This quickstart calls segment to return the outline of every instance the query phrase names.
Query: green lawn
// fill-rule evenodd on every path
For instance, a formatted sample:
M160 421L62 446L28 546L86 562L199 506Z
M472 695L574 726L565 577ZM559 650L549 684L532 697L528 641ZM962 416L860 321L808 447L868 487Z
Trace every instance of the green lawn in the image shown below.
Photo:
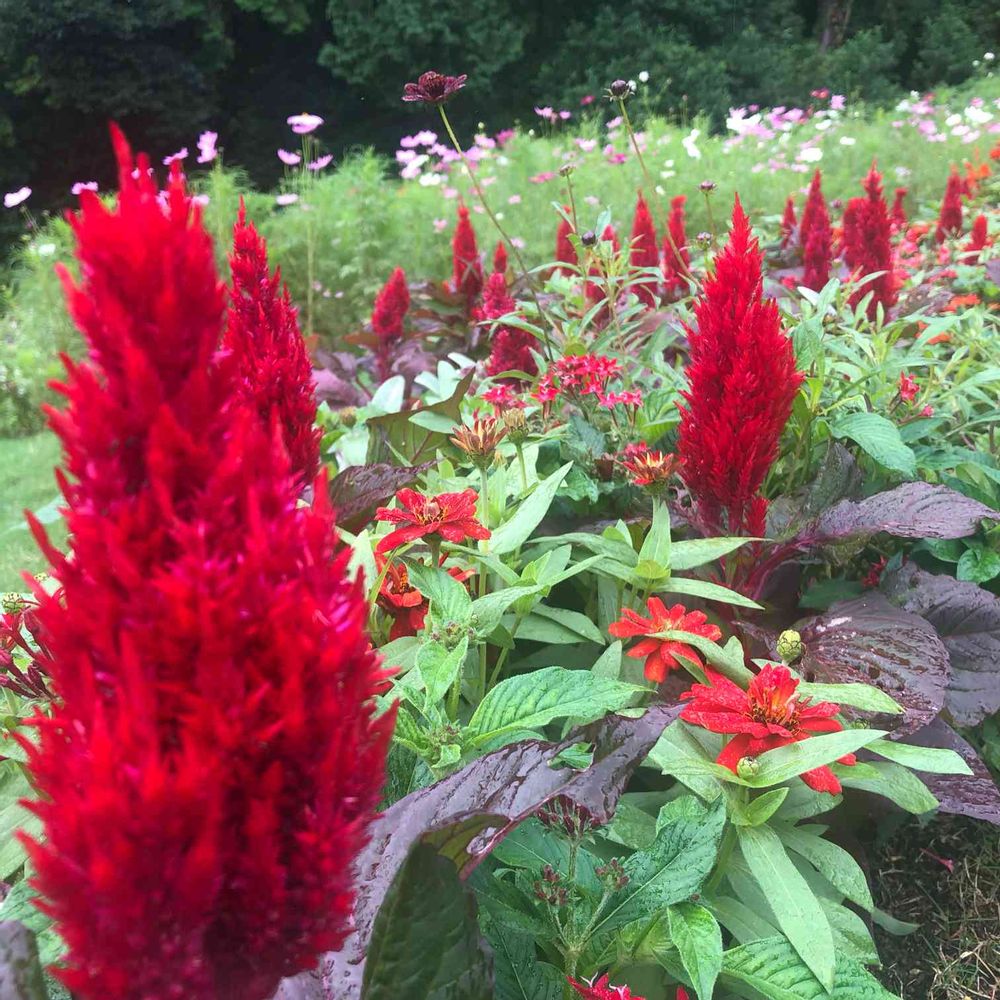
M43 432L30 437L0 440L0 468L4 469L0 485L0 591L25 590L20 574L24 570L36 572L45 568L45 562L25 522L23 510L33 510L47 526L51 536L58 545L65 540L65 529L56 512L58 492L53 471L59 457L59 444L51 433Z

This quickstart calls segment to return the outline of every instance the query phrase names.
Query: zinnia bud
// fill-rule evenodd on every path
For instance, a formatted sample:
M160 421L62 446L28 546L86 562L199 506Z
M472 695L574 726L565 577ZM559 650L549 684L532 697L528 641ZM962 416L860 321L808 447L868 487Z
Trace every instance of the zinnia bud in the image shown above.
M776 646L778 655L785 664L792 664L800 659L804 651L804 646L800 633L790 629L784 631L779 635Z

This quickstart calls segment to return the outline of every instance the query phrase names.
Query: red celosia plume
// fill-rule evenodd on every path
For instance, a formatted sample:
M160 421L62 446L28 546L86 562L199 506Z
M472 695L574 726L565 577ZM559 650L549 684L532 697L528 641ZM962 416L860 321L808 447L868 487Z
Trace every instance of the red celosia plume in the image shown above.
M632 228L630 260L633 268L638 269L659 268L659 254L656 230L646 201L640 191L637 199ZM657 302L656 284L647 280L633 286L633 290L647 307L654 307Z
M851 199L845 211L843 223L843 240L845 260L851 271L859 276L879 273L878 277L859 288L850 299L853 308L865 295L872 294L867 310L868 319L874 319L879 305L887 310L895 303L898 289L895 273L895 261L891 238L891 225L888 209L882 193L882 179L874 162L864 182L865 196Z
M287 287L281 285L279 272L269 272L266 243L246 217L245 206L241 203L230 260L231 277L230 300L224 343L239 369L243 396L265 422L277 417L293 470L302 476L304 482L311 482L318 472L320 431L315 427L316 405L311 366Z
M904 187L897 187L895 190L894 200L890 214L892 223L894 229L899 230L905 229L908 221L905 209L905 199L908 193L908 189Z
M506 274L508 267L508 254L504 242L501 240L497 242L493 258L492 269L494 273Z
M668 219L668 230L669 238L665 238L663 247L664 257L663 273L668 297L675 298L687 292L688 284L686 277L690 272L690 256L687 244L685 212L686 195L678 195L671 200L671 209Z
M556 235L555 259L560 263L575 265L577 261L577 253L569 237L573 230L572 224L561 214ZM567 274L572 273L566 268L556 268L559 273Z
M404 320L410 306L410 294L404 270L398 266L376 297L371 320L372 329L375 336L375 354L378 377L382 380L388 378L391 372L393 345L404 337Z
M470 315L483 289L483 276L476 238L467 206L459 204L458 209L458 220L452 241L453 263L452 292L463 295L466 301L466 311Z
M985 214L979 214L975 219L971 228L970 236L962 251L961 258L964 262L969 264L978 262L982 250L991 244L988 234L988 222Z
M797 223L793 196L789 195L787 198L780 226L782 248L786 248L790 246L795 234L796 224Z
M957 235L961 232L962 226L963 209L962 200L964 189L964 180L957 170L953 167L949 176L940 209L938 222L935 234L935 238L938 243L944 242L948 237Z
M833 236L826 201L822 191L822 173L817 169L811 182L799 229L799 239L803 254L804 273L802 282L805 287L818 291L826 285L830 278L831 265L833 254Z
M487 373L495 377L507 371L522 371L529 375L537 374L537 365L531 350L537 345L535 339L529 332L503 324L494 326L491 338L491 353L487 363ZM480 315L483 320L493 320L515 312L517 307L516 301L508 294L504 272L495 272L488 277L483 294L483 304Z
M782 329L776 302L762 299L762 255L741 204L736 199L730 243L716 256L714 274L706 280L695 306L696 326L687 330L690 345L689 386L684 395L687 405L681 408L678 451L683 460L682 477L697 504L697 515L706 531L762 534L767 503L757 495L765 476L777 456L779 440L803 376L796 371L792 344Z
M43 909L53 917L68 951L58 975L80 1000L264 1000L283 977L314 965L320 953L340 946L348 930L353 898L352 866L379 800L393 713L374 718L373 692L384 677L365 635L365 592L347 579L348 552L336 543L324 481L318 479L312 508L298 505L300 487L275 419L265 422L245 396L234 350L219 351L225 304L210 241L175 169L163 205L143 156L134 174L131 151L116 129L121 192L114 208L85 192L74 226L82 283L65 278L70 309L88 344L89 363L67 362L66 410L50 412L50 423L62 441L67 476L62 479L72 554L60 556L34 524L61 588L56 596L36 594L49 652L45 664L57 696L50 718L38 718L39 746L27 748L46 839L28 842Z

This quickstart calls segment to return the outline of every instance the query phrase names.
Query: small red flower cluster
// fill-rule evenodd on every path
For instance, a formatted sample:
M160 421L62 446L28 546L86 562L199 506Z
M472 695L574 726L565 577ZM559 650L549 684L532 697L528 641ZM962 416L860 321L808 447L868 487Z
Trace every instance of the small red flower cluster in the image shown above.
M680 698L691 701L680 716L683 720L714 732L733 736L718 756L717 762L736 773L740 760L806 739L813 735L840 731L844 727L833 717L840 713L840 706L825 702L814 704L796 694L799 683L785 666L767 663L754 678L746 691L709 668L705 670L709 683L695 685ZM813 790L835 794L841 792L841 784L828 765L802 773L802 780ZM857 761L851 753L840 759L839 763L852 765Z
M567 981L584 1000L644 1000L638 995L631 993L629 987L623 985L615 986L610 984L609 974L605 974L599 978L595 977L593 980L581 982L567 976ZM687 1000L686 992L681 998L682 989L678 994L677 1000Z
M540 379L532 395L542 402L550 402L562 394L573 396L595 395L599 398L607 395L611 381L620 377L621 366L617 359L601 355L568 355L553 362Z
M696 326L688 329L691 359L688 369L689 387L683 394L688 406L681 408L678 450L683 462L682 476L697 504L697 514L706 532L723 533L722 514L727 516L729 533L763 534L767 502L757 494L778 452L778 443L803 376L795 370L794 350L782 327L776 302L762 299L762 255L738 198L735 203L730 243L716 256L714 274L705 280L700 298L695 305Z
M423 627L429 607L429 599L411 584L406 566L400 561L390 562L386 569L386 557L376 553L376 566L379 573L385 572L376 603L393 619L388 639L393 640L406 636L416 635ZM449 567L447 571L453 578L463 583L475 574L474 570L462 570L456 567Z

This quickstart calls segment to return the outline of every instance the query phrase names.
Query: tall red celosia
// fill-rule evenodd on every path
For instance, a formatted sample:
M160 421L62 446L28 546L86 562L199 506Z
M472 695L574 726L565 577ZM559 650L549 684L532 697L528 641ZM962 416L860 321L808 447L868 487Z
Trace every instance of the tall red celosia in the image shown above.
M989 246L991 242L988 237L988 222L985 214L978 214L972 225L969 239L963 248L960 258L963 262L971 264L978 262L982 250Z
M647 204L641 191L639 192L634 215L632 231L630 260L633 268L638 269L659 268L659 254L656 230ZM633 290L642 302L649 307L656 306L657 298L655 281L647 280L634 286Z
M821 211L826 217L829 223L829 216L825 199L822 190L822 172L817 168L813 175L799 224L799 244L804 249L807 244L814 217Z
M556 235L555 259L561 264L568 264L575 265L577 261L577 253L569 237L573 230L572 224L561 214ZM556 269L558 273L567 274L572 273L566 268L561 267Z
M56 693L51 719L38 718L39 746L28 750L45 840L28 841L43 907L53 917L68 951L59 976L80 1000L264 1000L283 977L314 965L320 953L339 946L348 930L353 896L352 867L379 799L393 713L374 718L373 694L384 677L365 635L366 603L362 584L347 581L348 552L336 543L324 481L318 479L313 507L298 506L299 487L275 421L267 426L241 392L238 358L219 349L226 294L215 273L211 243L175 169L164 205L142 156L134 173L130 150L116 131L121 193L112 209L87 192L73 221L82 283L65 282L71 311L89 346L90 363L67 362L66 409L49 413L63 446L70 557L54 551L34 524L61 588L55 597L38 590L39 614L50 652L45 663Z
M671 298L687 292L688 284L685 276L690 273L690 256L687 244L685 212L686 196L680 195L672 198L668 224L669 239L665 238L663 247L664 261L663 270L667 294Z
M905 199L908 193L908 189L904 187L897 187L895 190L894 200L890 214L892 224L894 229L901 230L905 228L908 221L905 209Z
M941 204L935 238L938 243L942 243L950 236L956 236L961 232L963 211L962 198L964 190L964 181L958 171L952 167Z
M265 422L277 416L293 471L310 483L318 472L320 431L315 427L316 407L311 365L287 288L281 285L279 272L269 273L266 243L246 217L245 207L241 203L230 260L231 277L230 300L224 343L238 365L243 395Z
M491 338L491 353L487 363L487 373L495 376L507 371L522 371L529 375L537 373L537 366L531 350L536 346L535 338L529 333L518 328L501 324L495 326ZM516 311L516 302L508 293L504 273L494 272L487 280L483 295L483 305L480 312L482 320L493 320Z
M891 225L888 209L882 193L882 178L874 162L864 182L866 196L851 199L845 211L843 234L844 256L850 270L861 277L879 272L878 277L859 288L850 299L853 308L866 294L873 293L866 311L869 319L874 319L879 305L886 311L896 302L897 290L894 255L891 239Z
M497 243L494 253L492 267L492 272L506 274L508 267L508 254L504 242L500 239Z
M791 245L795 232L797 222L794 204L794 197L790 194L786 200L785 206L780 228L781 234L781 247L786 248Z
M778 452L778 443L803 376L796 371L792 343L783 331L776 302L762 299L762 256L748 220L737 197L729 243L716 257L714 274L706 280L695 306L696 326L687 330L690 345L689 386L684 395L687 405L681 409L678 450L684 462L680 473L697 505L696 514L704 529L718 532L763 534L767 503L757 494Z
M375 336L375 352L378 375L383 380L388 377L391 371L391 360L394 343L403 338L404 332L403 322L410 306L410 294L406 279L405 271L398 266L376 297L371 320L372 329Z
M467 207L461 203L458 207L458 220L452 241L453 263L452 291L465 297L467 315L471 313L483 289L483 273L476 238Z
M822 174L817 168L812 179L799 226L799 239L803 254L804 273L802 285L816 291L822 289L829 280L833 250L833 236L826 201L822 191Z

